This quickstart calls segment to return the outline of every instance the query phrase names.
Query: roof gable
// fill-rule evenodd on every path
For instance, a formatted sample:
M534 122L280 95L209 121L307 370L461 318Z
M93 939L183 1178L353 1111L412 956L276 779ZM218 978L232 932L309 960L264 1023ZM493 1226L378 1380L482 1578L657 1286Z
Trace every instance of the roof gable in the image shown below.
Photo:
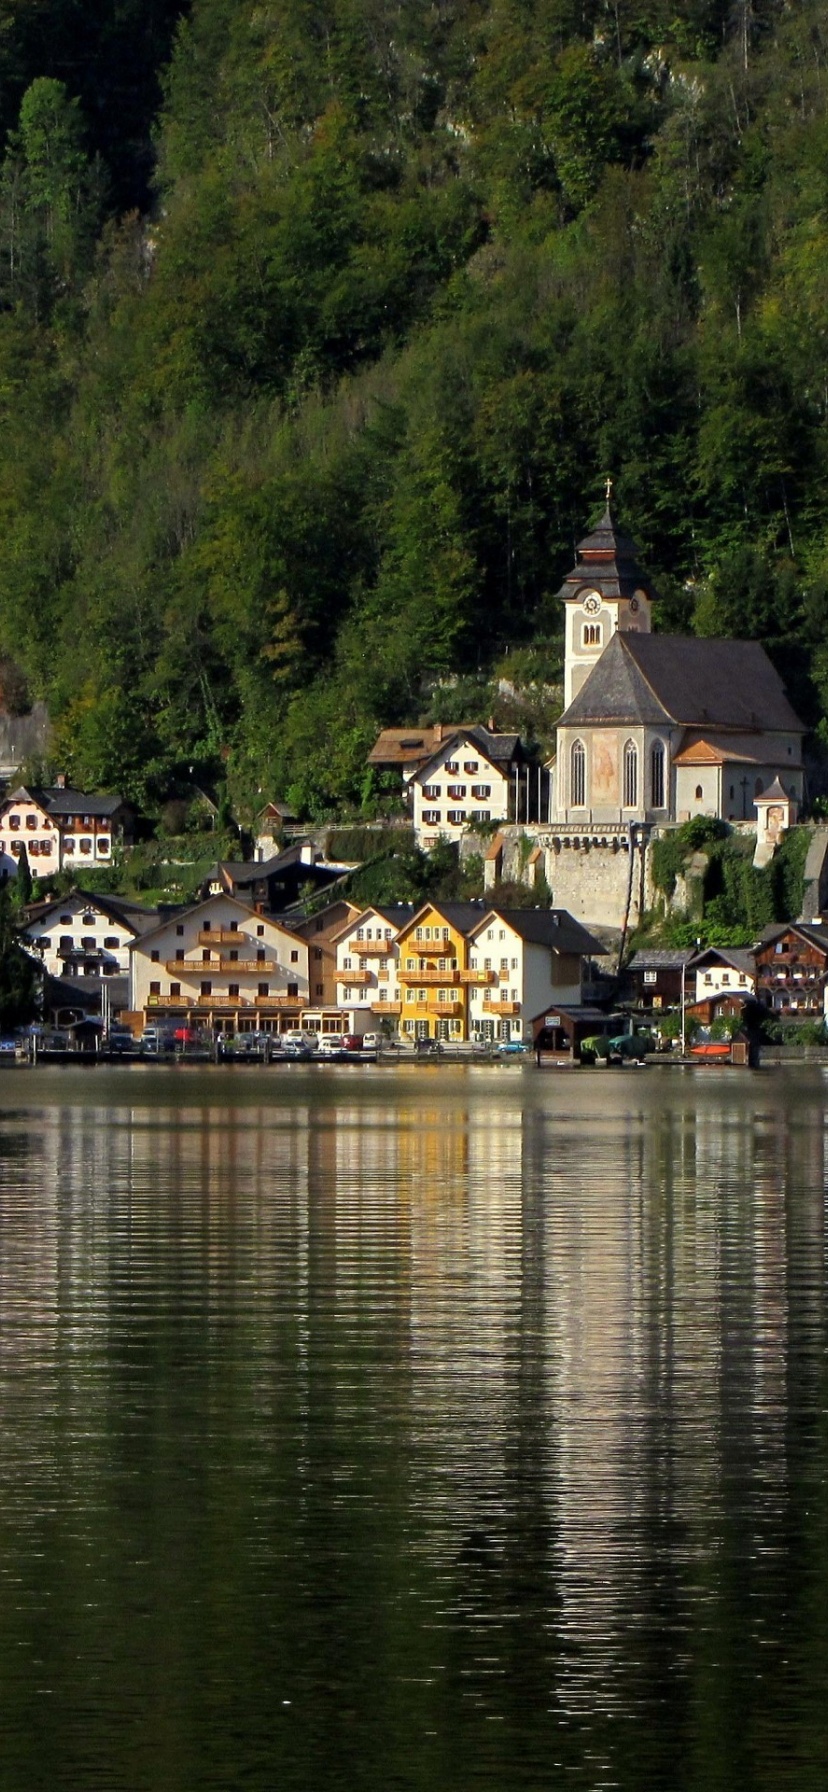
M284 935L307 947L307 940L281 921L261 913L252 906L223 891L212 894L189 907L177 910L163 917L158 924L141 936L140 944L144 943L173 924L179 924L206 909L214 908L219 902L225 908L228 904L246 919L252 920Z
M671 716L627 649L628 635L617 630L561 719L562 726L613 722L662 726L670 724Z
M413 775L412 782L426 782L431 773L453 756L457 751L470 747L485 760L492 771L505 772L521 754L522 746L519 734L496 734L481 726L475 726L457 731L443 740L425 763L419 766Z
M45 925L53 914L69 908L74 913L93 910L130 930L136 936L150 930L158 924L158 910L145 908L126 899L72 889L67 894L36 905L31 905L27 912L27 925Z

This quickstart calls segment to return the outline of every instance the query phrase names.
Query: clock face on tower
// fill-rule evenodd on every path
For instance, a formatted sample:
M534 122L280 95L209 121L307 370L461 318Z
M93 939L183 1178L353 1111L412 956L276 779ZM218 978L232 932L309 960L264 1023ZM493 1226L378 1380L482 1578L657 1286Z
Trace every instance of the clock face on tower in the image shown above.
M636 595L630 599L629 608L632 613L637 613L639 606L639 601Z
M593 615L601 608L601 600L599 594L595 592L589 592L583 599L583 609L586 614Z

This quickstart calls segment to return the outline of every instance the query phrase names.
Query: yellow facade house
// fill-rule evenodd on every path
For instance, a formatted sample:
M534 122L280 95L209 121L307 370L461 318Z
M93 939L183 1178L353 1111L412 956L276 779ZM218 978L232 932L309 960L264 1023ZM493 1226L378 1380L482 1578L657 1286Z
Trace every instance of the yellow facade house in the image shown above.
M309 1003L308 943L290 929L227 894L215 895L189 909L174 914L136 941L131 953L130 1006L133 1016L142 1015L145 1021L208 1025L223 1031L261 1031L277 1033L296 1026Z
M469 932L481 919L481 905L473 903L427 904L422 906L398 935L398 975L401 1003L400 1028L402 1035L411 1039L430 1038L462 1042L468 1038L469 984L484 973L469 969Z

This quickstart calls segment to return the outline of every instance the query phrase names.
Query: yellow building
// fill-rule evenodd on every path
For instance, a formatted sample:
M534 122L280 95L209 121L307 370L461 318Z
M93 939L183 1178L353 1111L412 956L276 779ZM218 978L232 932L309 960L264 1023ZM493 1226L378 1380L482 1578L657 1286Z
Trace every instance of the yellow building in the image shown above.
M397 946L401 1007L400 1030L405 1037L443 1039L457 1043L468 1039L469 983L483 974L469 970L469 932L480 921L482 912L480 903L427 903L418 910L409 923L399 931Z

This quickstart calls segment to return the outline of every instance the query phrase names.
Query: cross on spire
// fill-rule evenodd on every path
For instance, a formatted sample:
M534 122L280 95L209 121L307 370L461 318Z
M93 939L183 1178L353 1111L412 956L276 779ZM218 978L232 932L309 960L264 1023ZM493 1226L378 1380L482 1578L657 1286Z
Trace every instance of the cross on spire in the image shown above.
M612 493L613 485L613 481L612 477L608 475L606 478L606 500L607 508L609 509Z

